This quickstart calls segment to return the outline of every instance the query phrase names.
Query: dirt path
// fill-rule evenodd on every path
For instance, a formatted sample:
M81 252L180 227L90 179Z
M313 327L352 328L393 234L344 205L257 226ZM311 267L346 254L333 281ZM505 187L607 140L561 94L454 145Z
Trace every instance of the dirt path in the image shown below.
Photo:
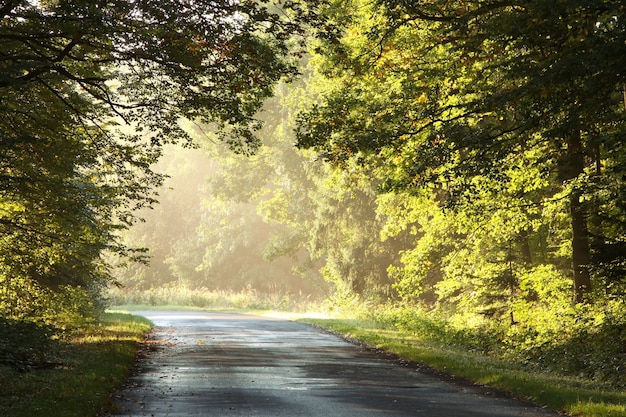
M188 312L138 312L153 321L156 326L150 354L140 360L138 372L129 381L128 386L115 397L115 416L191 416L358 417L370 416L391 417L417 416L442 417L552 417L559 415L529 405L487 394L471 387L447 383L404 366L399 363L308 325L270 318L244 315Z

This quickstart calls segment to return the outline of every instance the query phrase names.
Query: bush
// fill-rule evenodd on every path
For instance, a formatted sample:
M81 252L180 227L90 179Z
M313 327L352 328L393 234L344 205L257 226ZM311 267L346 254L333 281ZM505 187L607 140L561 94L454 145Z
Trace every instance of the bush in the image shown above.
M564 326L562 333L554 335L550 338L544 337L545 341L530 348L526 351L527 361L537 367L562 374L582 377L602 383L607 383L621 388L626 387L626 381L623 376L626 369L626 303L621 300L614 300L606 303L578 307L569 327Z
M532 369L567 376L579 377L620 388L626 387L623 376L626 369L626 302L621 300L584 305L552 307L533 302L516 305L516 321L488 318L466 312L445 313L440 310L427 310L419 306L379 306L369 316L383 327L396 329L410 333L421 339L447 346L472 351L515 362Z
M468 321L463 321L462 325L438 311L429 311L419 306L405 306L401 307L378 307L373 317L378 323L387 326L391 326L396 329L413 334L420 338L445 345L460 347L465 349L487 353L494 351L499 351L500 346L498 342L501 338L497 333L495 329L488 326L483 319L479 317L470 326Z
M49 358L53 351L55 346L58 329L48 324L41 322L0 318L0 363L11 366L20 371L25 371L31 368L39 368L49 365Z

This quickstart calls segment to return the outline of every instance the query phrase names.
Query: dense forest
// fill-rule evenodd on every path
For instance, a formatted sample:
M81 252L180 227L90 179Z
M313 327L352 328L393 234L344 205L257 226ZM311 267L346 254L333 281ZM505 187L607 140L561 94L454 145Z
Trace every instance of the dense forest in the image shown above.
M425 314L466 335L475 349L502 350L550 367L569 354L571 372L619 384L626 361L626 34L626 3L602 0L474 1L331 0L284 2L261 1L60 2L3 2L0 32L0 147L0 307L3 323L90 315L104 307L107 288L122 283L125 292L170 285L203 290L248 291L327 300L338 305L361 305L372 314L410 328L414 315Z

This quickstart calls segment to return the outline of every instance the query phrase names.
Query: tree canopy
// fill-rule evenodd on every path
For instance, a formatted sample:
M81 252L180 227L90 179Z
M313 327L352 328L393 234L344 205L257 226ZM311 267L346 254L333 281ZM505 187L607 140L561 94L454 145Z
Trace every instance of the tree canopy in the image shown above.
M21 314L14 300L36 293L30 285L56 290L66 285L81 287L96 293L108 276L103 253L109 250L132 259L142 254L122 245L115 234L135 221L135 210L155 202L154 189L163 179L150 168L161 153L161 145L172 142L189 143L191 139L179 122L185 119L212 125L220 134L238 152L251 152L259 146L254 132L260 126L254 116L278 79L295 74L292 53L297 53L302 19L314 10L296 2L279 8L266 1L27 1L14 0L2 2L0 32L0 255L3 308L7 314Z
M493 1L470 2L460 1L411 2L384 0L373 2L337 2L336 19L347 25L341 34L318 47L328 57L324 72L329 78L342 80L325 94L321 104L302 115L297 143L303 147L313 147L340 165L349 158L386 167L383 189L412 191L431 186L447 206L473 203L487 186L495 197L508 188L518 202L506 203L518 206L541 205L564 198L568 201L572 271L577 300L582 300L592 288L592 275L600 282L609 275L616 279L623 271L624 258L611 248L621 247L622 204L606 197L622 194L624 121L625 11L621 2L602 1L582 2L576 0L527 2ZM536 167L534 174L548 182L539 190L531 186L532 178L527 177L527 185L517 184L515 167ZM528 228L519 227L518 234L526 236L532 229L527 221Z

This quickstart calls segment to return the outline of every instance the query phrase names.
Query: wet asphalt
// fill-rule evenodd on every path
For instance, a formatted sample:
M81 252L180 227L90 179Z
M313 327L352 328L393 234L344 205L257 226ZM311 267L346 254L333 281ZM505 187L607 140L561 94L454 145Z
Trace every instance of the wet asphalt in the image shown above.
M113 416L184 417L188 416L331 417L402 417L406 416L453 417L554 417L560 414L525 403L505 398L481 387L452 383L431 374L419 372L416 368L369 348L357 345L310 325L273 318L236 314L193 312L135 312L152 320L156 327L133 374L124 388L113 397Z

